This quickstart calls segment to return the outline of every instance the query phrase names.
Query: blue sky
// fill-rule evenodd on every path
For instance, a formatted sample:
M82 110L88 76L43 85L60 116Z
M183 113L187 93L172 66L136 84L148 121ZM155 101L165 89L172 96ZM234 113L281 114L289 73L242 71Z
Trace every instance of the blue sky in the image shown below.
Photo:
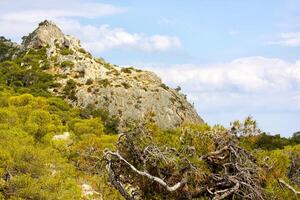
M103 57L109 62L123 66L132 65L141 68L154 71L161 76L166 83L173 87L180 85L201 116L210 124L220 123L228 127L230 121L244 118L249 115L255 118L262 129L273 134L280 133L286 137L300 129L300 0L254 0L250 1L232 0L189 0L185 1L177 0L152 1L124 0L101 1L67 0L1 0L0 5L0 34L19 42L21 37L32 31L40 20L49 19L57 23L65 33L74 35L81 39L82 45L92 52L95 56Z

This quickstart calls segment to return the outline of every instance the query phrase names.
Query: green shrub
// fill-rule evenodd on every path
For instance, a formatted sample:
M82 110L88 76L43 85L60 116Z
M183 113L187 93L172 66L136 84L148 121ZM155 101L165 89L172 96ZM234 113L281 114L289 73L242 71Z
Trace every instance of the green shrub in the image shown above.
M84 54L86 53L86 52L84 48L80 48L78 51Z
M102 80L98 80L98 84L103 86L105 88L110 85L110 83L108 79L100 79Z
M9 98L9 104L15 106L19 107L21 106L25 106L29 104L33 99L33 96L29 94L24 94L22 95Z
M74 52L72 49L64 47L64 48L61 49L60 52L62 55L72 55Z
M170 89L169 88L166 84L163 83L159 86L166 90Z
M100 64L105 64L107 62L102 58L95 58L95 61Z
M106 69L111 70L115 69L110 65L112 64L107 63L103 63L103 65Z
M73 79L69 79L66 84L63 90L65 96L70 99L72 100L76 100L77 99L76 94L76 90L77 84Z
M73 68L74 67L74 63L71 61L64 61L61 63L61 67L64 68Z
M86 119L76 120L69 125L70 129L78 136L87 135L91 135L100 136L104 134L104 126L102 122L99 118L93 118L91 119Z
M54 79L52 75L43 71L40 67L40 61L44 62L46 60L45 49L41 49L39 50L30 50L25 54L19 56L15 61L10 61L0 62L0 86L7 88L12 88L15 92L24 93L30 93L36 96L49 96L50 94L48 91L48 89L55 87Z
M130 68L123 68L122 67L121 72L126 73L132 73L132 72Z

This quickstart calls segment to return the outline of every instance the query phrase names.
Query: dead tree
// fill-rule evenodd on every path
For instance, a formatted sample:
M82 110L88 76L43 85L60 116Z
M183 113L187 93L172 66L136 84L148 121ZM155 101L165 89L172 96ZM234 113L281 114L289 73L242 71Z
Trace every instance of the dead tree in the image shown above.
M165 146L160 146L153 143L149 130L141 123L130 131L125 133L120 136L116 152L106 150L104 154L104 158L107 164L107 170L112 184L126 200L138 199L138 196L143 199L148 199L150 195L152 200L157 198L153 196L160 196L160 198L175 199L179 200L206 197L217 200L226 199L265 199L261 181L258 176L260 168L257 163L255 158L248 152L238 146L236 135L229 130L221 134L215 131L210 132L212 138L215 146L215 150L198 157L198 161L203 163L209 168L211 173L206 172L197 167L193 160L186 154L180 150ZM130 193L125 189L128 184L137 190ZM187 145L188 149L195 149ZM195 181L196 177L202 177ZM198 135L200 140L202 135Z

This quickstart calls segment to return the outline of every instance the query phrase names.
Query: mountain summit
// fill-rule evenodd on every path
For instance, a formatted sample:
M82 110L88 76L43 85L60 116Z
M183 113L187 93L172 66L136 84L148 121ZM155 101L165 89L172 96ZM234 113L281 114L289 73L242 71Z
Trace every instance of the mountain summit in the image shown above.
M65 39L63 32L59 29L58 25L57 27L53 22L46 20L42 22L41 22L36 30L31 33L26 37L25 36L22 45L23 45L27 48L38 48L43 47L47 45L49 45L55 41L58 41L62 43L66 40Z
M62 32L60 28L52 22L45 20L39 24L38 28L24 38L22 44L24 49L36 49L45 48L50 65L46 70L55 76L60 87L50 91L56 95L65 97L72 105L83 107L90 107L108 110L110 116L114 116L120 119L121 125L128 120L137 120L141 119L147 115L151 115L155 122L162 128L173 128L185 122L190 123L203 123L203 121L198 115L192 105L187 101L185 96L178 91L165 85L158 76L151 72L132 68L122 68L108 63L102 59L92 57L91 54L81 47L79 40L72 36L66 35Z

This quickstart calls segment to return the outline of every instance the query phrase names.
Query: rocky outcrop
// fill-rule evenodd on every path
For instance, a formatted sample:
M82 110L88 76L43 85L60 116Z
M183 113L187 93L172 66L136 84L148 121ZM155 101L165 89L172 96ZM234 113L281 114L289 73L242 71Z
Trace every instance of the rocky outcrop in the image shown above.
M203 123L203 121L198 115L193 107L186 99L184 95L162 83L161 79L153 73L132 68L121 68L115 65L110 64L101 59L94 58L85 50L81 46L79 40L71 36L64 35L60 29L53 23L48 21L41 22L38 28L27 36L23 42L24 48L36 48L47 47L47 54L52 66L48 71L57 76L57 81L61 84L61 88L51 91L57 95L64 95L74 105L85 107L91 105L95 107L108 110L110 115L114 115L120 118L122 123L130 119L136 120L141 119L147 115L151 115L158 125L163 128L173 128L185 122L196 123Z
M50 45L55 42L63 43L65 39L63 32L52 22L46 20L40 23L39 22L39 27L34 31L24 38L22 44L25 48L38 48Z
M18 45L18 44L6 39L7 38L1 37L0 38L0 61L8 60L14 57L20 50L20 45Z

